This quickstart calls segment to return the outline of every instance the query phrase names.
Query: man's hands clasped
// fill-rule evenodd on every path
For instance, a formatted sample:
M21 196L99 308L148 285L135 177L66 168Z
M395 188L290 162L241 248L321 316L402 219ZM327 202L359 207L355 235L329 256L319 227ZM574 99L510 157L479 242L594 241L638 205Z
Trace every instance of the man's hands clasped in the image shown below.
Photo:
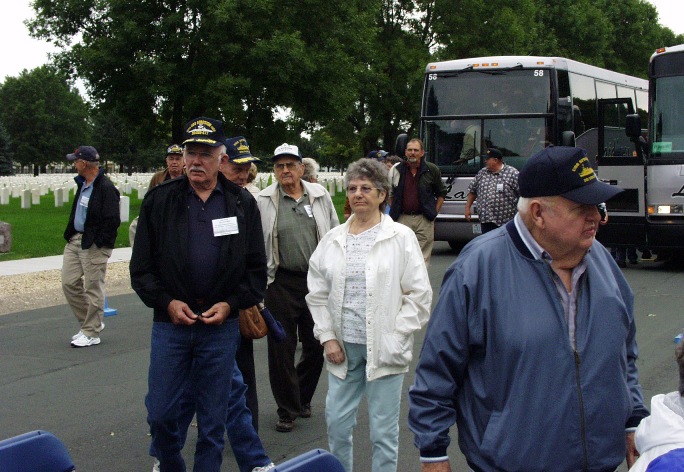
M197 313L193 312L187 303L174 299L168 305L167 310L173 324L180 325L191 325L199 321L209 325L220 325L228 318L231 308L229 304L225 302L219 302L215 304L205 312Z

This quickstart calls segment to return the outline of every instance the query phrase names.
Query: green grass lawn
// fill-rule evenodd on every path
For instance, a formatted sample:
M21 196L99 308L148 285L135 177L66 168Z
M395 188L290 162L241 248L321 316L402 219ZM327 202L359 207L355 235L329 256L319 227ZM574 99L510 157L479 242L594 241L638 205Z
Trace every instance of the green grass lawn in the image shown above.
M4 261L58 255L62 255L66 242L63 238L63 234L69 219L73 197L73 191L70 197L70 201L59 208L54 207L54 193L50 192L42 197L40 205L33 205L28 209L21 209L21 198L11 198L9 205L0 205L0 221L11 224L11 249L9 253L0 253L0 262ZM129 222L122 222L119 228L116 247L129 247L128 227L131 221L138 215L142 201L137 198L137 191L130 196L130 217ZM333 199L340 221L343 222L343 209L345 198L345 193L337 193Z

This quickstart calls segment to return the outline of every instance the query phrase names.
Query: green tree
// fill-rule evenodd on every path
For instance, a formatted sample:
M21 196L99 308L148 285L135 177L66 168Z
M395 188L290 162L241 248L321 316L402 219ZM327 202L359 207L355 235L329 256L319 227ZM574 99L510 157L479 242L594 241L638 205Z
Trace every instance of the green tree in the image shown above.
M86 144L90 137L88 117L88 107L76 89L70 86L64 74L59 72L50 66L46 65L29 71L25 70L17 77L8 77L0 88L0 117L10 137L10 149L15 160L23 165L34 165L34 172L50 163L63 161L65 155L79 145Z
M9 136L6 131L0 120L0 176L14 175L13 162L9 144Z
M30 24L33 34L65 48L56 58L60 67L84 79L93 100L103 112L118 113L136 144L171 133L171 141L180 141L183 123L194 116L206 115L224 119L228 134L245 134L256 150L270 150L289 135L298 135L304 127L312 128L341 114L348 114L356 99L360 78L356 57L363 49L370 25L366 20L375 10L376 2L356 1L342 2L258 0L211 0L204 2L185 0L140 1L136 0L36 0L33 5L38 17ZM289 110L288 120L275 118L280 109Z

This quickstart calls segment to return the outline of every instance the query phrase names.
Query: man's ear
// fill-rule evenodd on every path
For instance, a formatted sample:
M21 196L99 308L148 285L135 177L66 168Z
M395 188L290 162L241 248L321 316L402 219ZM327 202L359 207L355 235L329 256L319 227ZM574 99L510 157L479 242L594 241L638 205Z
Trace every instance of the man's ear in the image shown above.
M540 228L544 226L543 204L538 200L532 200L529 207L529 213L532 217L534 225Z

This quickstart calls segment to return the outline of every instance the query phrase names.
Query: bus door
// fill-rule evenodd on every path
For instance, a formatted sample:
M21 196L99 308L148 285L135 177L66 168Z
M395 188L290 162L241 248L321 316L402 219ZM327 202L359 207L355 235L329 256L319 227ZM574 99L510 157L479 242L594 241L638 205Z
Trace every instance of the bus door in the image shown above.
M618 98L616 99L598 99L598 153L596 157L598 176L601 181L621 187L625 190L607 202L608 224L599 228L597 239L607 246L646 246L645 194L645 164L642 156L636 152L635 145L626 132L626 116L635 113L631 98Z

